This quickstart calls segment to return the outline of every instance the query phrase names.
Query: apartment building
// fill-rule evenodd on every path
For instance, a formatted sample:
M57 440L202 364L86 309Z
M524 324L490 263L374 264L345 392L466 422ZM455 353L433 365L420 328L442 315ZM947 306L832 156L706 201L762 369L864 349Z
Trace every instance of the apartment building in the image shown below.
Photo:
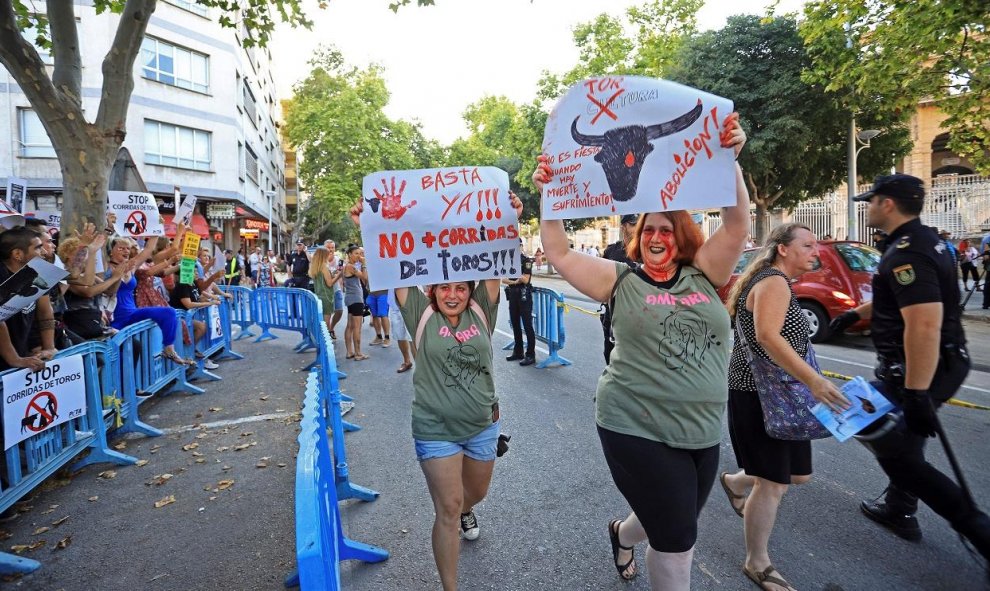
M173 188L198 197L193 230L224 248L268 246L269 220L275 249L287 247L288 237L283 231L285 218L285 161L276 123L279 108L270 52L263 48L242 49L240 42L249 32L222 28L217 24L215 10L187 0L161 0L151 20L133 71L135 84L128 113L125 144L150 192L154 193L166 221L174 212ZM46 132L26 98L6 71L0 66L0 187L5 187L8 176L27 180L29 209L60 210L62 183L57 160ZM90 2L75 2L83 65L83 110L96 114L102 85L101 63L111 44L120 16L106 13L98 16Z

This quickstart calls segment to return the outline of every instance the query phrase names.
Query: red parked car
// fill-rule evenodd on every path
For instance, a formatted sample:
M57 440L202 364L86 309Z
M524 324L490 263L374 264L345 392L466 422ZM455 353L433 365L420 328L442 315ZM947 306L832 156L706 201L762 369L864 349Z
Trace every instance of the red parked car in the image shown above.
M879 263L881 252L863 243L847 241L828 241L819 243L819 260L814 269L803 274L792 284L793 290L809 322L811 340L816 343L825 341L831 336L828 326L831 320L840 314L873 299L871 280ZM752 256L760 249L753 248L744 252L728 284L718 291L724 303L731 287ZM869 329L869 320L862 320L850 327L849 332L861 332Z

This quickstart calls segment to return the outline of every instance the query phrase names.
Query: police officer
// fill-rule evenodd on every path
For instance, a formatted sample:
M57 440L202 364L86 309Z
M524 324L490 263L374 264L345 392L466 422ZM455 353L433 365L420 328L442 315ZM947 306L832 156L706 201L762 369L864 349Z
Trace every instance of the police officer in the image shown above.
M635 228L639 218L638 214L627 214L620 217L620 225L621 239L607 246L603 254L603 258L627 264L634 263L627 256L626 248L630 240L635 234ZM603 328L604 346L603 354L607 365L610 360L610 354L614 346L611 335L611 313L608 302L602 304L603 309L600 315L600 320Z
M842 331L860 318L872 318L871 332L878 358L875 386L903 410L903 419L897 423L876 424L860 438L874 454L891 481L883 502L865 501L860 505L864 515L905 539L915 541L922 539L915 513L919 498L945 519L984 555L990 559L990 518L972 503L961 487L924 460L926 438L941 434L936 409L955 394L971 368L959 308L960 293L954 263L933 228L922 225L919 218L925 200L922 180L904 173L878 177L870 190L854 199L868 202L868 224L887 233L884 252L873 280L873 302L837 317L830 328Z
M289 254L286 258L288 268L291 274L290 278L286 280L285 287L309 288L309 268L310 262L305 243L300 239L296 244L296 251Z
M520 360L520 366L528 366L535 363L535 344L536 340L532 315L532 290L531 279L533 260L521 253L521 274L519 278L502 280L509 305L509 315L514 337L514 346L513 353L505 358L508 362ZM526 336L526 351L524 356L522 334L524 328Z

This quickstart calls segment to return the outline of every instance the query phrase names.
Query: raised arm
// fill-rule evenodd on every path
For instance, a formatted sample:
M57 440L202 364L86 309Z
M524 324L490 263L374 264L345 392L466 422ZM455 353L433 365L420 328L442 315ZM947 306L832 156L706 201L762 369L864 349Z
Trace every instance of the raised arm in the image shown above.
M744 249L749 232L750 219L749 212L750 198L741 169L736 163L735 173L736 203L732 206L723 208L721 212L722 224L716 231L699 249L693 265L701 270L711 283L717 287L721 287L727 283ZM746 134L738 124L738 113L732 113L725 120L723 124L724 131L720 138L722 147L733 148L737 158L746 141Z
M608 300L617 277L613 261L581 253L569 247L563 221L541 219L540 232L544 253L549 263L553 265L564 279L583 294L599 302L604 302ZM545 183L549 182L553 175L545 154L537 158L537 167L533 174L532 180L541 194Z

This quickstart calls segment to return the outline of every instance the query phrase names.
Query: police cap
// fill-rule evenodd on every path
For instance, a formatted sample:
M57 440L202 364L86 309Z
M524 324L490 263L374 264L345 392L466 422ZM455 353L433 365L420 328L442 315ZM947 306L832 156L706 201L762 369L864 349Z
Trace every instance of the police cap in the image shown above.
M854 197L853 201L865 202L870 200L875 194L908 201L923 200L925 195L924 185L921 179L907 174L897 173L896 174L880 176L876 178L870 190Z

